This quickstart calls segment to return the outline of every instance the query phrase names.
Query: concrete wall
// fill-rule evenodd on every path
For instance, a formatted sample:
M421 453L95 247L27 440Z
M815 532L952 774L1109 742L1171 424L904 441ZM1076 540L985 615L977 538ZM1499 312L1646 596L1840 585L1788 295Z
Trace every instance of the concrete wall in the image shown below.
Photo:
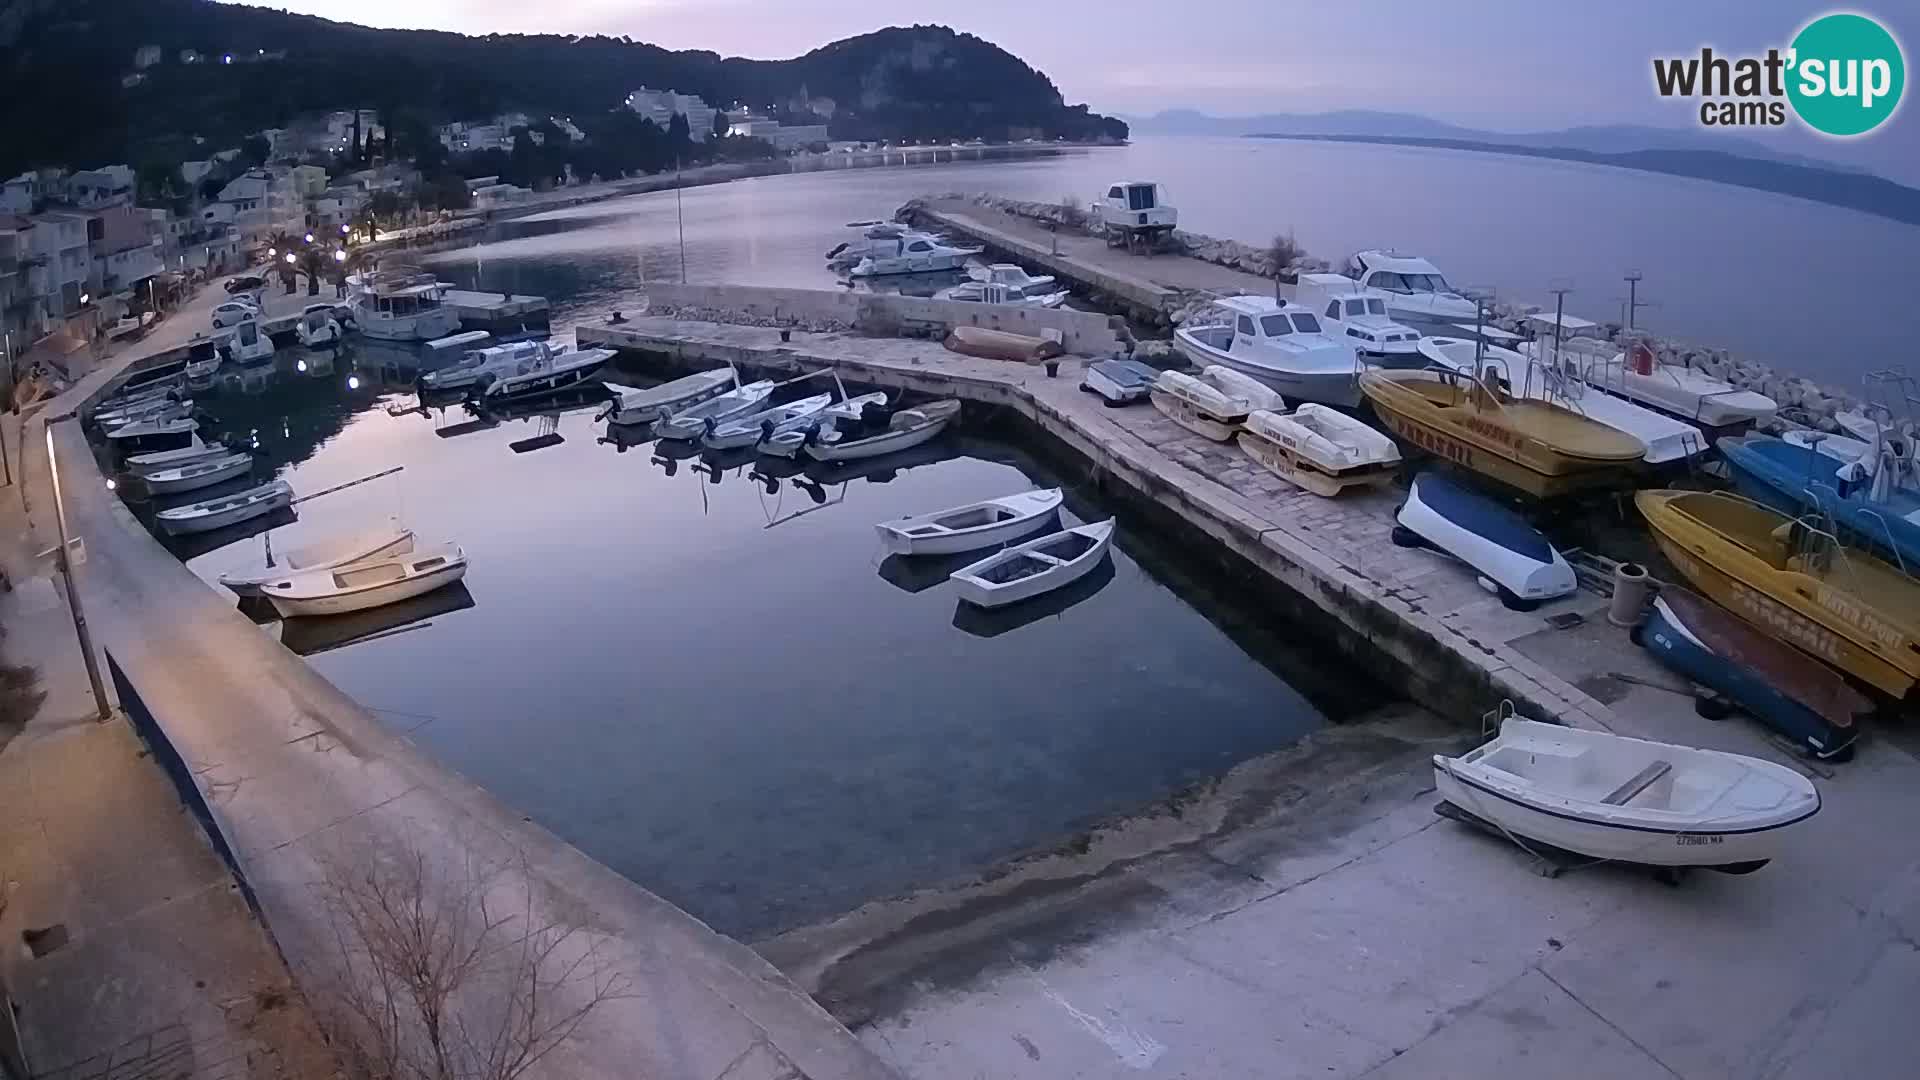
M802 322L834 322L857 328L895 328L930 323L941 327L974 326L1040 337L1048 329L1059 331L1067 353L1106 358L1122 345L1119 319L1101 314L1066 310L994 305L844 290L818 290L746 286L649 284L648 299L654 308L688 307L735 311L761 319L790 319Z

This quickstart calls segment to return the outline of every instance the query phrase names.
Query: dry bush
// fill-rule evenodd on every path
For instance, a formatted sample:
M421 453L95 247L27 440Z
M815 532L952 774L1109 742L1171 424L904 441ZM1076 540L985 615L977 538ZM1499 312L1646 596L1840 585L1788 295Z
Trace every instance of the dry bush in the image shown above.
M481 863L470 851L444 863L409 845L325 860L320 887L332 929L339 967L333 981L314 994L317 1018L337 1052L342 1071L355 1080L515 1080L564 1043L605 1001L625 995L625 979L607 970L578 927L536 921L524 873L505 874L506 865Z
M1271 240L1267 253L1270 265L1270 273L1276 277L1282 276L1298 260L1305 257L1306 253L1297 242L1293 233L1289 232L1277 234Z
M1086 208L1074 194L1070 193L1062 196L1059 203L1060 219L1063 224L1076 229L1085 229L1088 224L1088 214Z

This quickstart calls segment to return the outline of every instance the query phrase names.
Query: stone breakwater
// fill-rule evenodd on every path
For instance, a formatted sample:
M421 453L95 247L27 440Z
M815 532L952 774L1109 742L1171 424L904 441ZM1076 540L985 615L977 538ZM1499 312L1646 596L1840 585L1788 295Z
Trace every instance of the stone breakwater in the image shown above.
M1646 341L1661 363L1691 368L1739 387L1765 394L1782 406L1781 427L1806 426L1832 432L1840 430L1834 419L1837 412L1860 409L1864 402L1856 395L1820 385L1807 378L1784 374L1763 363L1735 358L1726 350L1624 328L1619 323L1603 322L1587 335L1622 349L1635 340ZM1297 274L1327 272L1334 267L1327 260L1296 250L1276 273L1276 252L1269 248L1177 229L1172 241L1185 256L1248 273L1285 280ZM906 205L896 217L905 220L917 205L938 200L960 200L1018 217L1092 235L1095 231L1087 207L1067 202L1051 203L1017 200L985 193L954 193L927 196ZM1546 310L1540 305L1496 301L1492 306L1489 324L1512 333L1526 333L1525 318ZM1214 296L1196 293L1168 315L1174 327L1204 316ZM1158 348L1154 342L1139 343L1145 360L1172 359L1172 347Z

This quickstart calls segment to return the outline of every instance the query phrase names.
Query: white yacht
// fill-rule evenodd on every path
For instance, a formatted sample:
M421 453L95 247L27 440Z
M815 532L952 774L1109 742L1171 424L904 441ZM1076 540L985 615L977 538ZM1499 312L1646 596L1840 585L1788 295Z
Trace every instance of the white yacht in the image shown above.
M459 328L459 316L454 310L443 305L443 298L449 287L424 270L401 266L355 276L350 305L356 327L368 337L383 340L408 341L429 341L449 335Z
M1330 333L1348 337L1363 360L1383 367L1396 368L1425 366L1419 347L1420 331L1394 321L1388 314L1389 295L1338 273L1301 274L1293 290L1293 299L1308 310L1316 312Z
M1355 253L1349 260L1344 274L1363 285L1387 294L1387 313L1395 320L1422 330L1455 331L1459 323L1471 323L1477 318L1477 304L1451 287L1436 267L1425 259L1388 250L1373 249Z
M855 278L961 270L968 260L980 254L983 249L954 247L932 234L905 229L898 237L873 239L866 254L848 272Z
M547 348L543 342L537 354L515 362L511 368L489 381L480 400L493 406L515 398L552 393L597 380L603 366L616 355L615 350L602 348L572 350Z
M1304 401L1347 408L1358 407L1361 397L1357 382L1359 360L1348 338L1329 336L1314 313L1301 305L1255 296L1234 296L1215 301L1214 312L1226 316L1223 324L1181 327L1175 334L1176 348L1196 366L1220 365L1249 376L1294 401Z

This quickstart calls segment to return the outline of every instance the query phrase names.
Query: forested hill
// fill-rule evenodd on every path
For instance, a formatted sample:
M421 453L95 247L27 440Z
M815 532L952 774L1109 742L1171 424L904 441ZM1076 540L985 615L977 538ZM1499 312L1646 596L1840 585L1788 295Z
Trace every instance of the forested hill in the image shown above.
M939 26L891 28L833 43L791 60L758 62L701 51L673 52L623 38L510 35L471 37L443 32L380 30L259 8L186 0L3 0L0 11L0 176L37 164L94 165L138 157L141 143L190 133L227 146L249 132L283 125L302 112L362 107L424 123L486 117L511 108L575 117L604 115L640 85L697 94L716 106L737 101L756 108L832 100L832 137L864 140L1034 137L1125 138L1125 124L1066 103L1048 77L989 42ZM159 45L164 58L132 80L136 50ZM199 62L181 63L182 50L195 50Z

